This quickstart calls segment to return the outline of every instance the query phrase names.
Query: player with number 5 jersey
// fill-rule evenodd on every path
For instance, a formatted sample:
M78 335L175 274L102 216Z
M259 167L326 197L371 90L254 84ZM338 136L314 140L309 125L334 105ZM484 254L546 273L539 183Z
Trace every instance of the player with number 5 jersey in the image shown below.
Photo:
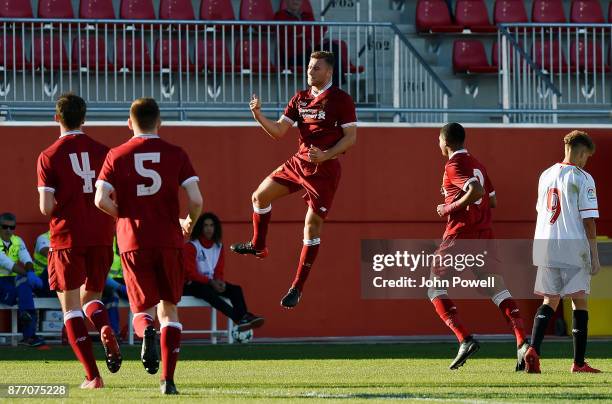
M104 386L93 355L92 345L83 316L83 312L100 333L106 356L106 362L110 372L117 372L121 366L122 358L104 305L100 299L113 258L114 221L94 206L94 184L96 176L100 171L108 148L84 134L81 128L84 122L86 111L86 102L75 94L64 94L57 100L55 120L60 124L61 137L39 155L37 167L40 211L45 215L50 215L50 245L48 257L49 285L51 289L56 290L64 313L64 321L68 339L77 357L83 365L86 372L86 379L80 387L85 388L99 388Z
M163 140L157 135L161 123L159 107L153 98L140 98L132 103L128 125L134 133L133 137L123 144L109 151L98 179L95 203L101 209L117 219L117 238L131 309L134 314L133 326L136 334L143 339L141 359L146 371L153 374L159 370L159 360L154 323L156 311L161 327L162 372L160 386L162 394L178 394L173 379L179 352L182 326L179 320L176 304L180 301L185 280L182 253L184 242L183 232L188 233L200 214L202 206L202 198L198 185L199 180L186 153L181 148ZM181 224L179 217L179 191L181 187L187 192L189 215Z

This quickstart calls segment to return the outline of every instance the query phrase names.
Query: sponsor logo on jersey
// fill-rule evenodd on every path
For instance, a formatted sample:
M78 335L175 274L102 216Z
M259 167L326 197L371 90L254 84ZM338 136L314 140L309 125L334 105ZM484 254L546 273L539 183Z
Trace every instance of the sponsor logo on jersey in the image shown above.
M587 199L591 201L595 201L596 199L596 193L594 188L588 188L587 193Z

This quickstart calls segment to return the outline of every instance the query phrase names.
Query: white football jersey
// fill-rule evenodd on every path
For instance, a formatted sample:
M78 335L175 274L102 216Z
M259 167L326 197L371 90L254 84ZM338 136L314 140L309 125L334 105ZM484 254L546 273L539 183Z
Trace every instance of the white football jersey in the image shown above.
M583 223L584 218L599 218L595 184L592 176L582 169L574 165L563 163L557 163L543 172L540 177L538 186L537 219L533 252L533 263L537 266L556 268L590 268L590 250Z

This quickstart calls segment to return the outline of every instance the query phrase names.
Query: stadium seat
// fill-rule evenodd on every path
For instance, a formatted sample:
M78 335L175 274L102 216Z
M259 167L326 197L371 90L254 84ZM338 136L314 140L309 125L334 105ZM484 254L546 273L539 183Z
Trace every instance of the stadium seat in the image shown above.
M32 18L33 16L32 8L29 0L4 0L0 2L0 17L9 18Z
M313 7L312 6L310 0L303 0L301 8L302 12L310 13L310 14L314 15ZM278 10L282 10L286 7L285 2L285 0L281 0Z
M68 70L69 66L69 59L65 44L61 41L58 34L52 36L49 34L36 37L33 42L33 47L32 64L35 69L41 68L57 70L61 69Z
M113 68L109 60L106 47L106 39L102 36L98 36L97 41L94 34L86 35L87 34L81 36L80 40L76 37L73 42L72 53L72 65L87 69L91 72L110 70Z
M569 71L573 72L576 68L570 68L567 63L563 50L558 41L550 41L548 40L544 41L537 40L533 43L532 54L533 62L542 69L552 73L564 73Z
M605 21L602 8L599 0L574 0L571 5L570 18L570 23L605 23Z
M494 24L511 23L528 23L528 17L523 0L497 0L494 9Z
M562 0L534 0L532 8L532 23L566 23L566 18L564 12L563 4Z
M340 51L339 52L340 55L336 57L336 67L341 68L344 73L363 73L365 69L364 66L355 66L350 59L348 49L347 43L343 40L332 40L333 47L339 47Z
M271 73L277 71L269 56L269 50L266 42L262 42L260 47L258 41L240 40L236 43L234 60L238 70L246 71L247 70L253 73Z
M489 20L487 8L483 0L457 0L455 12L455 23L473 32L478 33L488 33L497 32L497 27L491 24Z
M159 18L166 20L194 20L195 16L191 0L161 0L159 7Z
M272 21L274 18L274 14L272 6L270 0L241 0L240 9L240 19L248 21Z
M0 71L13 70L23 70L27 63L27 54L24 54L23 44L20 36L10 36L6 35L6 41L0 41Z
M74 18L74 14L71 0L39 0L38 7L38 18ZM25 1L29 2L29 0L25 0Z
M182 71L180 72L195 71L195 66L189 58L189 51L187 45L187 41L184 39L180 40L175 38L171 39L162 39L158 39L155 45L155 69L169 69L174 72Z
M156 19L154 10L152 0L122 0L120 8L120 18L125 19L149 19L153 20Z
M416 13L416 26L418 32L447 33L453 33L462 32L463 28L459 25L453 24L447 5L443 0L419 0L417 4Z
M590 41L579 40L579 41L572 40L570 44L570 65L574 68L582 72L596 73L605 72L611 72L611 67L604 65L604 58L602 54L602 48L601 43Z
M455 73L497 73L498 68L489 64L487 58L484 47L481 41L471 39L469 40L455 40L453 47L453 69Z
M240 71L239 65L232 67L232 63L229 51L224 41L220 39L216 39L208 38L206 41L202 39L198 40L196 51L197 59L198 71L203 70L205 67L208 72L214 72L218 73Z
M612 0L609 4L608 11L608 22L612 23Z
M234 11L231 0L202 0L200 4L200 20L235 20L235 16Z
M114 9L112 0L80 0L79 14L80 18L87 19L115 19L116 17Z
M124 69L137 72L144 70L146 72L151 70L151 57L147 42L148 41L138 37L134 38L130 35L126 35L125 41L122 37L117 39L115 47L116 57L115 65L117 69Z

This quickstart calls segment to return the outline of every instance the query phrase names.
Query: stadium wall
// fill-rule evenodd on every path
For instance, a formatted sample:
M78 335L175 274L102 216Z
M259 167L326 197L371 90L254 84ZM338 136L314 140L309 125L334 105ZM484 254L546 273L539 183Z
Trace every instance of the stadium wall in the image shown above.
M274 204L269 243L271 255L263 261L227 254L227 280L243 286L250 310L266 317L266 326L257 332L258 337L291 337L448 334L448 330L436 316L428 301L400 300L362 300L360 294L360 240L368 238L439 238L445 226L434 211L441 198L439 192L444 161L438 149L437 128L413 127L364 127L359 129L358 144L342 158L343 178L322 237L322 247L299 308L289 311L281 309L278 302L291 283L301 245L303 219L306 207L297 194ZM279 142L271 141L256 127L186 126L166 126L161 136L187 149L201 180L206 209L216 212L224 222L224 240L227 245L250 237L251 193L262 179L285 160L297 147L295 128ZM467 146L487 167L497 191L499 206L494 213L495 231L499 238L529 238L533 235L538 176L542 170L563 158L562 137L570 129L556 128L469 127ZM17 234L22 235L31 251L36 236L46 230L45 218L38 212L35 165L39 152L53 141L59 132L55 126L0 126L3 154L0 160L0 187L3 195L0 210L15 212L18 218ZM599 234L612 236L612 221L607 209L612 203L608 158L612 155L612 140L610 129L587 129L597 144L597 153L587 167L598 183L601 218L598 223ZM509 333L495 305L485 301L461 301L459 307L467 325L479 333ZM87 126L87 133L109 146L117 145L131 136L126 126ZM188 309L182 317L186 326L208 320L197 310ZM538 301L520 302L529 327ZM8 315L0 313L0 327L8 328Z

